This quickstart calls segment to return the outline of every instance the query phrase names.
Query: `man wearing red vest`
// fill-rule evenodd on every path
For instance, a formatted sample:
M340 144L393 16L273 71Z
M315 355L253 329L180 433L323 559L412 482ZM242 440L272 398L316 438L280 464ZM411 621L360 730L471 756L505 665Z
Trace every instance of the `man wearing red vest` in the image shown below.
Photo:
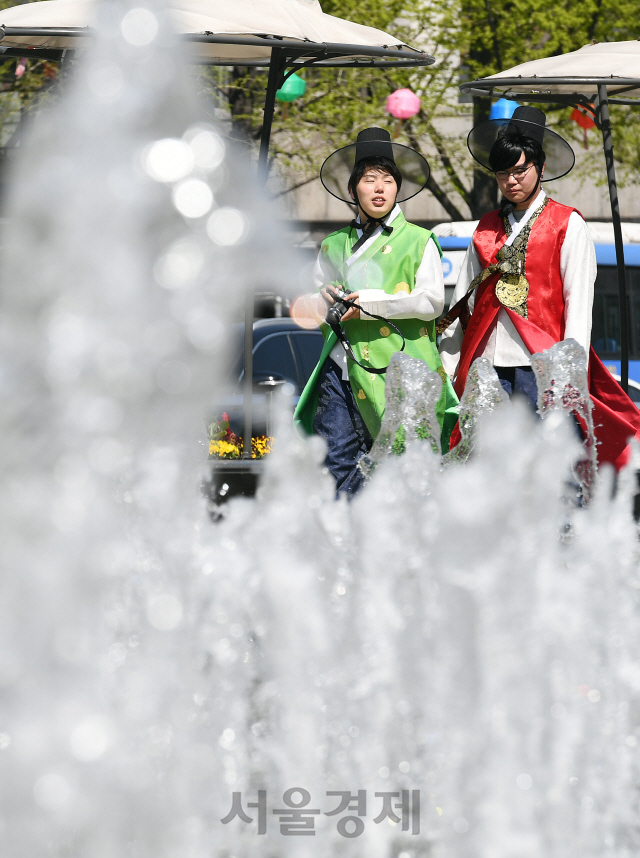
M589 382L594 408L599 460L613 463L618 469L629 459L628 439L640 432L640 413L590 349L591 320L596 268L595 250L584 220L578 211L549 199L540 183L562 177L572 169L575 159L570 145L545 125L545 113L533 107L518 107L510 120L486 120L471 131L467 146L476 160L494 173L503 197L501 208L482 217L475 231L457 283L440 346L443 367L454 381L455 392L461 397L472 361L481 356L490 360L507 394L525 396L536 409L537 389L530 356L568 337L577 341L589 355Z

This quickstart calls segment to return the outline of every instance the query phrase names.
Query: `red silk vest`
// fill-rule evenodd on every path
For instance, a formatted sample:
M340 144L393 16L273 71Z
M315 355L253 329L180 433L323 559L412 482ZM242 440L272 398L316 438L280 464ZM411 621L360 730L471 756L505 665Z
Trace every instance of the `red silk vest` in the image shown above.
M578 210L560 204L550 199L533 225L527 246L525 274L529 283L527 306L528 322L557 342L564 338L564 302L562 281L560 271L560 253L571 213ZM482 352L502 306L495 295L495 286L501 274L497 272L490 276L478 287L473 311L463 342L455 385L458 396L462 395L470 365ZM482 217L474 235L474 246L483 269L497 261L497 254L508 238L499 211L493 211ZM516 322L516 314L507 309L511 318Z
M527 320L505 307L525 346L531 354L547 349L564 338L564 300L560 269L560 253L571 213L576 210L550 200L533 226L527 246L525 273L530 286L527 301ZM600 462L610 462L619 470L628 461L630 453L629 440L633 436L640 440L640 412L609 373L591 347L588 366L589 390L594 407L593 416L598 442L598 458ZM481 355L495 321L502 306L495 295L495 287L500 275L496 273L487 278L478 288L473 312L464 337L455 384L457 395L462 396L469 368L474 359ZM482 218L474 235L474 245L483 268L497 261L497 254L507 238L499 211L493 211ZM460 432L457 424L451 437L451 449L460 441Z
M558 341L564 339L564 307L563 288L560 270L560 253L571 213L577 210L549 200L543 211L533 225L527 247L525 273L530 286L527 302L527 314L530 321ZM499 249L503 246L507 238L502 219L497 210L484 216L480 221L474 237L474 246L483 269L496 262ZM485 289L494 286L499 278L498 273L484 282L478 289L477 302Z

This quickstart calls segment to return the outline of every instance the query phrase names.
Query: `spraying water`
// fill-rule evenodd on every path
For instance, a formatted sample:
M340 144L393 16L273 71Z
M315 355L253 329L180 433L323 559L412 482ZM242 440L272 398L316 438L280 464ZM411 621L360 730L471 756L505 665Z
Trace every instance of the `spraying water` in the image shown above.
M364 492L350 504L334 501L321 440L295 436L283 396L279 440L257 499L232 501L226 520L213 528L196 491L206 455L203 414L224 369L226 320L257 277L281 276L288 259L245 167L198 111L160 9L113 3L99 9L99 37L57 108L34 132L13 185L1 275L2 507L0 793L2 797L1 854L15 858L318 856L513 858L621 858L637 854L637 744L640 700L637 533L631 514L634 471L624 472L612 499L612 473L602 471L589 508L567 510L561 499L568 472L580 452L575 433L556 412L537 422L523 408L493 407L501 398L479 367L471 458L445 468L430 444L408 435L404 456L380 455ZM409 365L405 377L436 399L441 379L414 379ZM286 820L300 805L307 834L288 833ZM428 428L429 411L413 396L413 418Z

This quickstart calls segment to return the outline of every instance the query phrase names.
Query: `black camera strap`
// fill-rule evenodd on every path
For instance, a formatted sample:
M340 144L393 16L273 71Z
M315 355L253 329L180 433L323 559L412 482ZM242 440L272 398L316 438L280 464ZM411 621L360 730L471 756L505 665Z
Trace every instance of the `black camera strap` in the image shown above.
M331 324L330 327L336 335L346 354L358 365L366 371L372 374L383 374L387 372L388 367L380 368L369 367L362 364L357 358L354 353L351 345L345 334L344 330L340 324ZM357 309L362 313L370 317L386 323L398 333L402 339L402 345L399 351L404 351L406 343L404 336L399 328L389 320L384 317L364 311L355 301L349 301L345 300L344 303Z

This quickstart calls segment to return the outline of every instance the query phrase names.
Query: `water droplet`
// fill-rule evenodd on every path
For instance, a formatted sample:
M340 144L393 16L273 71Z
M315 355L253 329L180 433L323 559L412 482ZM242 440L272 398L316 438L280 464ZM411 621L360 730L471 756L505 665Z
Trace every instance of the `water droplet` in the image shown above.
M158 259L153 270L156 281L164 288L171 290L181 289L187 287L193 283L201 272L204 266L205 259L202 251L198 244L190 238L176 240Z
M109 732L105 721L100 717L91 717L78 724L71 734L70 741L71 750L76 759L84 762L88 762L96 760L103 756L109 745Z
M142 165L147 174L158 182L169 183L177 182L185 177L192 171L194 164L194 157L191 148L182 140L171 138L164 138L154 142L145 148L142 153Z
M37 779L33 790L36 803L45 810L55 811L60 810L67 806L72 796L72 791L66 779L57 773L49 772Z
M225 146L223 141L219 134L211 130L196 127L191 129L184 135L184 139L189 143L193 156L196 165L203 170L210 171L217 169L224 159L225 153Z
M242 212L234 208L221 208L212 214L207 223L207 233L213 242L221 246L230 246L240 244L245 238L248 233L249 224L247 219Z
M210 187L203 181L199 179L192 178L180 182L174 189L172 197L175 208L185 217L192 219L201 217L208 213L214 202L213 194Z
M148 9L141 7L130 9L123 18L120 27L124 39L130 44L137 47L142 47L150 44L156 37L159 27L158 21L155 15Z
M220 738L219 742L220 746L228 750L233 746L235 739L235 731L230 728L226 728L223 732Z
M109 647L108 658L109 663L114 667L118 667L126 661L127 655L126 647L121 643L114 643Z
M173 630L179 625L183 617L183 608L179 599L171 594L160 594L149 599L147 610L147 614L150 624L160 630Z
M108 61L92 63L87 70L86 79L89 87L94 95L99 99L107 103L111 103L117 100L123 90L124 80L124 76L122 71L116 63Z

